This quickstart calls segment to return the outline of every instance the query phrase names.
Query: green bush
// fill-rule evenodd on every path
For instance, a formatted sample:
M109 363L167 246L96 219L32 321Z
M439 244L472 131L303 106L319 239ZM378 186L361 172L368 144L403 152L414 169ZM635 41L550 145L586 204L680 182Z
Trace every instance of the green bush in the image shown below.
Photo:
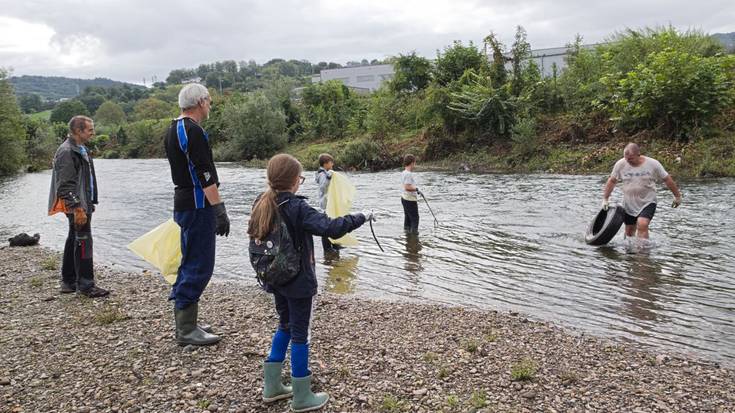
M435 67L434 73L436 81L441 85L445 86L460 79L468 69L477 72L487 71L488 67L488 63L487 58L471 41L468 46L464 46L461 41L455 41L452 45L444 48L443 52L438 52Z
M81 101L74 99L76 100L70 100L59 103L53 110L50 116L50 122L68 124L72 117L79 115L90 116L87 108Z
M53 126L45 121L25 117L24 124L28 139L26 143L26 151L29 171L37 171L47 169L51 167L54 154L61 140L56 135Z
M452 93L448 107L464 119L468 120L473 127L484 133L494 137L503 137L508 136L515 121L516 100L508 91L508 87L495 88L491 85L490 79L473 71L468 71L465 75L466 81L461 87L459 92Z
M512 128L511 139L513 143L513 150L516 155L523 157L530 155L538 149L539 141L536 128L537 124L535 118L527 118L519 119Z
M11 174L17 172L26 161L26 155L24 151L24 146L26 142L26 131L23 126L23 118L11 85L6 78L6 72L0 69L0 175Z
M390 163L390 159L385 155L382 146L376 141L368 139L358 139L347 144L339 157L341 164L350 167L358 169L382 169L383 165Z
M99 106L94 115L95 126L112 126L121 125L126 122L126 117L125 113L120 105L111 101L106 101Z
M717 115L732 104L735 98L735 56L723 56L703 57L672 49L666 49L662 51L650 54L644 63L639 64L619 81L613 82L610 86L613 91L613 98L609 106L612 113L621 120L622 125L634 129L652 129L661 128L666 132L679 136L696 128L704 126Z
M126 158L156 158L165 157L163 139L171 123L169 120L142 120L134 122L128 124L125 130L126 139L126 143L123 148L123 156Z
M431 63L428 59L416 55L415 51L410 54L404 55L400 55L394 59L392 63L394 68L394 78L388 83L390 90L396 93L409 92L413 92L424 89L428 86L432 76L432 68Z
M263 93L249 93L244 96L242 102L229 104L224 107L222 114L222 134L226 140L217 150L217 157L221 160L249 160L253 158L267 158L284 147L288 139L286 131L286 118L280 107L276 107Z
M302 92L300 117L303 130L302 135L308 138L342 138L348 129L349 123L357 104L357 100L353 93L339 81L333 80L322 83L313 83L304 88Z

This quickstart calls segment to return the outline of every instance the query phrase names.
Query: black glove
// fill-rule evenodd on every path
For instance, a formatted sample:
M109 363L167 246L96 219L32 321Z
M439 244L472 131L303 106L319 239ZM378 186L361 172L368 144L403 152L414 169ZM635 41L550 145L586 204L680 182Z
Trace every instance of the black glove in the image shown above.
M228 236L230 231L230 221L228 217L224 202L222 202L213 206L216 220L216 235L224 236Z
M416 187L416 191L417 195L422 195L421 191Z

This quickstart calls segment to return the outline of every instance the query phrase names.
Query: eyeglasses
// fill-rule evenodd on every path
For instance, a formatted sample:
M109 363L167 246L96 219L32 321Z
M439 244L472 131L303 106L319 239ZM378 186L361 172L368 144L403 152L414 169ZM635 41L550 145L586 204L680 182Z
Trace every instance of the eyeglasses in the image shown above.
M299 176L300 180L300 184L303 184L304 183L306 178L303 176Z

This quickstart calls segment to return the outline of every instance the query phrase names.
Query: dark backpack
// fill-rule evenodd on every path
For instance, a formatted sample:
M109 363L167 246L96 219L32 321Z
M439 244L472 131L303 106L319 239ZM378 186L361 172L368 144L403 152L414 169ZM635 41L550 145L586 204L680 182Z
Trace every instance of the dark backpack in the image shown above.
M278 205L277 219L270 233L263 240L250 239L249 248L250 261L256 273L256 277L260 285L281 286L288 284L298 275L301 265L301 250L288 227L287 218L280 210L280 206L289 201L287 200Z

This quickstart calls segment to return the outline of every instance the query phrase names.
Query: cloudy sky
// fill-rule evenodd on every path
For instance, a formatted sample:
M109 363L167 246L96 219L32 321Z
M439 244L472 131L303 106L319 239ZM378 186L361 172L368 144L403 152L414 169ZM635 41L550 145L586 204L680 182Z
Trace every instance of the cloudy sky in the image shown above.
M94 0L0 0L0 67L11 68L14 75L28 74L79 77L103 77L139 83L154 76L163 81L170 70L224 59L266 61L275 57L339 62L383 57L413 51L433 59L437 49L458 40L478 42L492 30L507 44L511 44L515 25L525 26L533 48L561 46L571 41L576 33L582 34L586 42L598 42L616 30L670 24L680 28L696 28L710 33L735 31L735 2L731 0L619 0L615 1L577 0L542 1L538 0L454 0L448 1L412 0L302 0L213 0L201 1L179 0Z

